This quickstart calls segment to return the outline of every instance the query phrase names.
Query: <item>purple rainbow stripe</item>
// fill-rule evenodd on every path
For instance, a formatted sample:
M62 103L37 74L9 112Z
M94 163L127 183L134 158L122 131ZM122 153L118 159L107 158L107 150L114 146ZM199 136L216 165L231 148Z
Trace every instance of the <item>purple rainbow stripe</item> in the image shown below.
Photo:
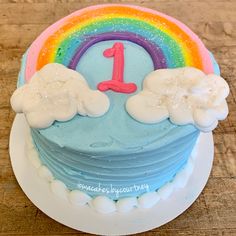
M88 48L99 42L103 41L114 40L126 40L134 43L137 44L145 49L149 54L152 59L154 67L155 70L160 69L167 68L166 61L163 53L161 49L156 45L146 40L142 37L136 34L128 32L109 32L107 33L103 33L89 37L86 40L76 51L68 66L69 68L75 70L77 65L79 62L84 53L88 50Z

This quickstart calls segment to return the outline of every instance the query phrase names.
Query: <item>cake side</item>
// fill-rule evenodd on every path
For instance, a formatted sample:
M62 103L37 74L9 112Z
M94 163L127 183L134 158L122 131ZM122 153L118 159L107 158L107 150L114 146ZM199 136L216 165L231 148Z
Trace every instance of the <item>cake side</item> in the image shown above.
M42 163L49 168L55 177L65 183L70 190L78 189L83 191L83 186L87 186L93 188L100 186L102 188L109 189L112 187L117 189L130 188L134 185L141 186L146 186L146 188L137 191L133 190L129 192L125 192L118 195L115 193L110 193L104 194L108 197L115 200L119 198L131 196L136 197L146 192L155 191L166 183L172 180L176 173L183 168L187 161L194 146L199 133L198 131L189 134L175 140L170 143L162 145L159 144L160 147L150 151L136 151L125 154L118 153L109 155L109 151L104 154L92 153L88 152L84 153L79 150L71 149L64 147L60 147L46 139L42 136L38 135L37 131L33 130L32 135L36 147L39 153ZM92 197L104 195L101 191L94 192L90 191L85 191ZM157 140L156 143L161 142L161 140Z
M162 187L156 191L150 191L143 194L137 197L126 197L120 198L115 201L109 198L104 194L110 192L115 193L118 195L122 192L128 192L132 189L147 189L147 185L134 185L130 188L126 188L118 189L111 186L109 189L103 188L99 186L91 189L95 192L103 190L103 195L92 198L86 193L92 186L83 186L85 191L75 190L69 190L65 184L61 181L55 178L52 173L41 161L39 154L34 145L32 137L29 129L26 139L26 143L25 147L26 155L40 177L49 184L49 186L53 194L60 198L70 202L73 206L84 206L88 204L90 207L100 213L104 214L111 213L116 211L125 213L130 211L135 208L150 208L156 204L160 200L165 200L172 194L177 190L186 186L187 182L193 171L196 157L198 151L199 145L199 139L197 142L190 156L186 165L174 176L173 180L169 182Z

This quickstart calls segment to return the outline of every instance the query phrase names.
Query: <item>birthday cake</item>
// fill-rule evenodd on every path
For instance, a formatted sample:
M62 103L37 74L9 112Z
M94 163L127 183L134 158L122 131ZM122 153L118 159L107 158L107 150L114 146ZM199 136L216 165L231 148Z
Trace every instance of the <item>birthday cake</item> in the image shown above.
M18 87L11 99L12 108L19 113L24 113L30 127L30 135L27 142L27 153L40 175L48 181L53 192L76 205L89 205L99 212L106 213L117 211L128 211L136 207L148 208L157 203L159 199L168 197L175 183L179 186L186 181L191 168L190 157L198 138L200 132L208 132L214 129L219 121L227 117L228 109L225 99L229 92L228 84L220 76L219 68L213 57L200 40L189 28L177 20L159 12L135 6L121 5L100 5L86 8L75 12L50 26L35 40L24 55L18 81Z

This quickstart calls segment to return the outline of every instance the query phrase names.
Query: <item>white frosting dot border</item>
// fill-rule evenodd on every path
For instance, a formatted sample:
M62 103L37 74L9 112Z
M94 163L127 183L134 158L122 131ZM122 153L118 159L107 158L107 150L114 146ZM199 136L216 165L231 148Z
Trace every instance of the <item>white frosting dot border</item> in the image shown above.
M199 143L199 139L198 139L185 167L180 171L176 175L173 180L167 183L162 187L156 191L150 192L145 193L138 197L131 197L121 198L115 201L105 196L98 196L93 198L84 192L79 190L69 190L63 182L54 178L53 174L51 172L46 166L42 164L37 151L34 146L32 138L29 130L28 130L26 139L25 148L25 152L27 157L32 164L35 168L37 172L39 177L47 181L50 186L52 193L76 206L82 206L88 204L89 207L100 213L105 214L116 212L128 212L136 208L141 208L145 209L153 207L160 200L164 200L168 199L174 191L185 187L193 171L194 167L195 157L196 157Z

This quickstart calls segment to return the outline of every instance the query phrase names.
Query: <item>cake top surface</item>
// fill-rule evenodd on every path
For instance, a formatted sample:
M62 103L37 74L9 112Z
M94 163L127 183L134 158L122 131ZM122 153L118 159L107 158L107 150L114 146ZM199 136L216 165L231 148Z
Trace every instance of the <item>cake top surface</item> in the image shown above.
M40 70L46 65L52 63L58 63L79 72L86 81L90 89L95 90L99 84L112 78L114 71L113 59L104 57L103 53L108 49L112 49L116 43L122 43L124 56L123 78L125 83L135 84L135 89L128 94L111 91L104 92L109 99L110 104L107 113L101 112L100 117L88 117L78 111L79 115L68 121L62 122L54 122L49 128L37 130L47 139L51 140L60 146L96 153L108 151L113 152L131 152L143 150L150 150L155 147L164 145L169 142L173 142L180 137L199 131L190 122L182 126L174 124L168 119L162 119L153 124L141 123L136 115L130 115L131 111L125 109L125 105L128 99L138 93L143 89L144 80L152 71L167 68L192 67L196 68L207 74L214 73L218 74L218 67L211 55L197 36L186 26L177 20L162 13L141 7L125 5L98 5L79 10L53 24L48 28L33 42L23 60L19 84L29 83L35 73Z

